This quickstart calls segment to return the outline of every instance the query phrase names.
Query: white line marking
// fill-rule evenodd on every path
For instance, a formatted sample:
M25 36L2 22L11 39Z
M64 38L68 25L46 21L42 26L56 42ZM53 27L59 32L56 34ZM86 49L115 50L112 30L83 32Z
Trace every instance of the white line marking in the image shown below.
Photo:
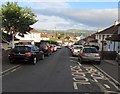
M105 87L109 89L110 89L110 86L106 84L104 84Z
M101 69L95 65L92 65L98 69L103 73L109 78L111 79L116 83L120 85L120 83L109 75ZM109 80L109 83L110 81L112 85L114 85L118 90L118 88L114 83Z
M77 62L79 66L83 66L79 63L81 62Z
M94 65L96 67L106 75L110 78L115 82L119 84L120 84L120 83L109 75L101 69Z
M7 72L17 67L21 66L22 65L17 65L15 66L14 66L2 72L1 73L0 75L2 75L2 74Z
M14 66L0 73L4 73L16 67L18 67L22 65L17 65L15 66Z

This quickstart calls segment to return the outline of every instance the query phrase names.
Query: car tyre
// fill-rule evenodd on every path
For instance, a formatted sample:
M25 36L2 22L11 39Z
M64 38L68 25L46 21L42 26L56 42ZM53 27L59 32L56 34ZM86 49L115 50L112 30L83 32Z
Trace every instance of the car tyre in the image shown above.
M32 64L35 65L37 62L37 58L35 57L34 56Z
M44 53L41 58L41 60L44 60L45 56L44 57Z

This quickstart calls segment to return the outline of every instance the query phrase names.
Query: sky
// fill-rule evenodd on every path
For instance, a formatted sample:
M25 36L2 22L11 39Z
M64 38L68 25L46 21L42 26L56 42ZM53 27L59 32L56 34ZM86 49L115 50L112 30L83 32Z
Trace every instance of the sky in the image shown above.
M16 0L14 1L18 1L18 5L23 6L21 7L26 7L26 6L31 8L33 12L37 15L38 22L37 22L33 25L30 27L34 27L32 28L43 30L43 29L48 30L58 30L75 29L81 29L94 30L103 29L110 26L114 24L114 23L118 18L118 4L117 0L110 0L112 1L105 0L102 2L98 0L100 2L95 2L94 0L90 1L87 0L86 2L82 0L83 1L77 0L59 0L61 1L49 0L29 0L29 2L24 0ZM4 0L3 3L7 1L8 0ZM13 1L15 0L11 0Z

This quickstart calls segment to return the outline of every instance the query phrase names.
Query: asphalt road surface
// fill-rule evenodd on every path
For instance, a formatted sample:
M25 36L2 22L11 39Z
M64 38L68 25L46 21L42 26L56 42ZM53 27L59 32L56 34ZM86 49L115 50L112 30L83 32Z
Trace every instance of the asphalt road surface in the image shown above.
M77 57L72 57L72 56L68 48L62 48L48 57L45 57L45 59L40 61L35 65L27 64L23 64L15 69L9 72L2 76L2 80L3 84L2 83L3 92L87 92L91 93L98 92L115 93L117 94L118 92L118 87L102 73L98 70L91 64L82 64L82 65L77 61Z

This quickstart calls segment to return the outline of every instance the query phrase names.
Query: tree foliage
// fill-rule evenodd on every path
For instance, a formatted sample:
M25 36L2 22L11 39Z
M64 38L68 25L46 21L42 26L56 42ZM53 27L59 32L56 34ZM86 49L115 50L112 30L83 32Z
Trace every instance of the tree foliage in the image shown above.
M3 4L1 9L2 13L2 27L4 27L8 33L11 32L9 33L17 32L21 32L19 33L24 34L26 32L27 32L29 26L35 23L36 21L37 23L36 16L31 10L32 9L25 7L27 8L25 8L18 6L17 2L8 2L5 4Z
M70 36L66 36L65 39L69 40L70 38Z
M57 35L58 39L60 39L65 36L63 35L58 35L58 37Z

